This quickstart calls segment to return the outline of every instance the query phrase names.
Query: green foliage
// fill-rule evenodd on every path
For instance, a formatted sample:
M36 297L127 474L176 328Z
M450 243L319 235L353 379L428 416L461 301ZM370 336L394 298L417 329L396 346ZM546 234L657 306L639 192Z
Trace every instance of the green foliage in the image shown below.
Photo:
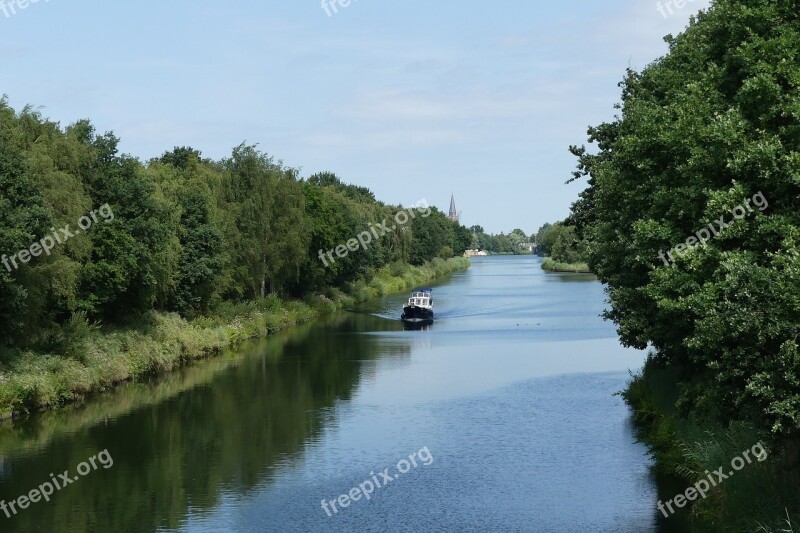
M3 345L67 355L74 352L65 338L80 320L97 321L102 327L129 324L151 311L175 311L188 318L206 315L223 305L265 298L272 294L301 298L330 287L343 287L357 279L370 278L386 264L411 261L418 266L439 256L461 255L471 242L470 232L434 209L429 215L379 203L368 188L347 184L330 172L316 174L304 181L291 169L250 145L237 145L229 157L217 162L203 159L199 150L179 146L146 164L118 152L119 139L110 132L99 136L87 120L63 129L27 107L17 114L3 98L0 102L0 254L5 253L10 269L0 268L0 336ZM79 219L107 203L113 212L113 220L102 220L33 260L14 269L11 256L66 225L75 230ZM379 238L372 238L368 246L326 265L318 254L344 245L382 223L393 226L400 210L413 213L412 220Z
M544 244L542 243L542 239L553 225L549 223L544 223L539 229L536 234L537 251L537 255L544 257L548 256L550 252L549 248Z
M15 152L5 142L0 142L0 249L12 257L3 256L3 265L0 269L0 334L10 344L21 341L23 333L26 329L24 318L26 305L38 306L38 302L32 302L24 284L20 279L19 272L14 268L14 264L25 267L19 259L14 257L18 251L28 248L42 234L50 227L50 213L31 179L26 176L21 154ZM4 109L0 109L0 120L6 121L7 115ZM0 107L6 104L2 101Z
M184 191L179 199L182 210L181 214L179 236L181 247L178 275L172 297L172 307L185 316L193 316L207 312L215 290L215 283L226 263L222 233L214 223L212 216L212 208L209 191L203 191L203 184L197 184L197 189Z
M45 341L40 344L46 352L55 353L84 362L88 348L87 344L90 338L99 331L98 325L90 322L85 313L81 312L76 312L70 316L64 324L59 328L53 328L47 331L49 337L45 337Z
M547 258L542 262L541 269L551 272L560 272L583 273L592 273L587 263L571 263L557 262L551 258Z
M539 230L537 242L539 255L550 257L555 262L570 264L583 263L587 262L588 250L588 245L585 240L579 238L575 227L566 225L561 222L557 222L553 225L547 224Z
M622 83L622 100L616 120L589 129L589 139L598 150L570 147L579 162L573 179L588 178L588 187L574 205L568 222L589 244L589 266L607 286L611 309L606 316L617 324L623 344L639 348L655 347L657 364L675 371L677 420L702 419L701 426L729 429L741 425L769 435L770 446L782 460L765 482L746 482L747 475L726 484L711 516L722 517L713 529L741 529L731 516L764 517L767 531L788 518L796 523L800 503L786 495L797 494L797 439L800 435L800 295L800 73L800 16L795 3L781 0L718 0L679 36L667 38L670 53L639 72L629 71ZM734 207L752 205L733 225L701 245L693 246L668 266L659 256L719 218L731 223ZM755 494L770 494L787 508L780 509ZM747 493L764 507L759 510L746 503ZM702 436L684 434L689 442L702 442ZM769 205L758 205L759 194ZM794 478L794 488L783 482Z
M705 413L696 412L685 417L674 407L683 387L679 383L683 369L666 366L651 356L640 374L633 376L625 391L620 394L633 410L639 438L646 443L656 460L655 469L661 475L681 477L680 486L690 486L723 465L727 469L732 460L759 443L769 452L765 461L753 461L721 484L712 488L707 497L694 503L692 510L693 527L700 531L782 531L786 524L800 522L800 495L796 489L796 469L798 450L796 443L781 446L768 444L771 439L749 423L736 422L724 427Z
M284 167L252 146L241 145L234 149L232 156L221 164L226 173L225 186L225 209L232 213L235 222L236 238L227 240L231 259L233 286L239 296L247 298L264 297L271 292L282 292L289 282L297 279L302 256L306 251L306 238L302 192L295 178L295 171Z
M145 312L125 326L110 326L102 330L81 314L75 314L50 342L51 351L37 352L30 350L0 353L0 414L20 414L73 401L89 393L104 390L116 384L173 369L191 361L204 358L249 339L260 337L272 332L309 321L316 317L352 304L416 286L470 266L466 258L454 258L447 261L438 258L421 266L395 263L377 271L375 277L369 280L359 279L347 285L347 293L331 287L323 294L308 294L304 301L285 300L272 293L264 298L240 302L226 301L219 303L212 314L198 317L190 322L174 313Z
M520 245L531 242L529 236L522 230L517 228L507 235L503 233L496 235L487 235L482 227L477 225L472 227L467 230L471 233L470 248L486 251L492 254L511 255L528 254L529 250Z
M442 212L435 208L431 208L429 217L416 216L411 223L411 229L413 237L410 250L410 262L418 266L435 257L443 257L440 253L450 251L451 255L461 255L470 247L472 238L469 230L457 223L451 221Z
M99 136L87 120L62 128L29 108L16 113L0 98L0 250L10 267L0 266L0 408L17 410L59 404L118 382L171 368L236 342L305 321L353 301L392 292L466 266L459 260L448 263L439 258L460 255L470 242L470 231L438 213L384 205L366 188L345 183L332 173L321 173L301 181L296 170L243 143L221 162L203 159L199 150L180 146L146 163L118 153L119 140L111 132ZM319 259L319 250L330 251L383 223L392 226L399 211L413 214L412 220L355 251L327 266ZM14 255L67 225L75 235L28 262L10 261ZM114 217L99 219L77 233L78 220L107 203Z
M677 396L676 380L678 373L673 369L660 368L654 359L649 358L642 372L632 376L625 390L620 394L628 405L632 407L636 424L640 439L646 442L657 461L655 467L661 474L674 475L685 463L681 451L674 406Z
M800 89L800 19L792 3L761 0L747 4L723 0L693 22L683 35L669 39L670 53L640 73L629 72L624 81L620 116L613 122L590 129L590 139L600 150L595 154L573 146L580 163L575 178L590 176L589 187L574 206L571 220L590 242L590 267L608 287L611 312L624 344L641 348L654 345L665 362L683 367L696 383L686 388L680 404L686 413L695 409L717 413L721 421L745 420L786 439L800 434L800 367L796 344L800 331L800 250L800 129L797 125ZM770 207L751 212L723 233L679 257L674 267L666 266L659 256L722 215L732 220L731 210L762 192Z

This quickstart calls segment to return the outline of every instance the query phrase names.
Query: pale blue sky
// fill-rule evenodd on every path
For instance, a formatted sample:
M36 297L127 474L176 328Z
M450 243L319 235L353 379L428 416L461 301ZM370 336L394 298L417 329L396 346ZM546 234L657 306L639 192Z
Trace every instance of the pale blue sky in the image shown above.
M544 222L563 218L584 184L563 185L576 165L567 146L585 142L587 125L611 119L625 67L641 68L666 51L663 35L680 31L707 0L695 0L665 19L651 0L586 0L475 2L444 0L358 0L329 18L318 0L160 1L41 0L7 18L0 10L0 93L7 93L13 107L40 106L44 115L65 125L89 117L100 132L112 130L122 139L122 150L146 160L178 145L198 148L208 157L221 158L240 142L258 143L261 149L308 175L321 170L334 171L345 180L370 187L382 201L409 205L422 198L446 211L453 191L466 225L480 224L494 233L520 227L530 234Z

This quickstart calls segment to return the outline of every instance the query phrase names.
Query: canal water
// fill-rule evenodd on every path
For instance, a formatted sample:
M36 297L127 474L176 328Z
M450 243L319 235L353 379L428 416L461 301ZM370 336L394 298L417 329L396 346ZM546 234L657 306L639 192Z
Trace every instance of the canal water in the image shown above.
M657 517L658 491L644 445L637 444L629 411L615 392L624 388L630 371L640 369L646 354L620 346L613 325L599 318L605 304L602 286L592 276L544 273L537 257L474 257L472 268L433 285L437 319L429 330L405 331L398 319L405 295L391 296L246 346L210 361L146 383L130 384L86 403L0 428L0 499L12 501L67 471L73 482L9 518L0 512L0 531L84 532L441 531L641 532L666 530Z

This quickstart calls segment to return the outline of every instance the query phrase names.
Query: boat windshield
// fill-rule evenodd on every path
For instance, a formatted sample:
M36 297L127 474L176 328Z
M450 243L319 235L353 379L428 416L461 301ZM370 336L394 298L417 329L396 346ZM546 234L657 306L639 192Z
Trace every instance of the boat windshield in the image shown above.
M419 292L421 293L413 293L411 298L409 300L409 305L420 306L427 306L431 305L431 300L429 294Z

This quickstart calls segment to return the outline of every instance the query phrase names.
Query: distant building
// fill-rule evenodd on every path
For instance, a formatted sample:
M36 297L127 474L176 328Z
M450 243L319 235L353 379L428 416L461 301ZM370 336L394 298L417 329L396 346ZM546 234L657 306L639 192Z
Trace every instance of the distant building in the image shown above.
M456 205L454 198L454 195L451 195L451 201L449 213L448 218L452 221L458 223L460 219L460 214L457 210Z

